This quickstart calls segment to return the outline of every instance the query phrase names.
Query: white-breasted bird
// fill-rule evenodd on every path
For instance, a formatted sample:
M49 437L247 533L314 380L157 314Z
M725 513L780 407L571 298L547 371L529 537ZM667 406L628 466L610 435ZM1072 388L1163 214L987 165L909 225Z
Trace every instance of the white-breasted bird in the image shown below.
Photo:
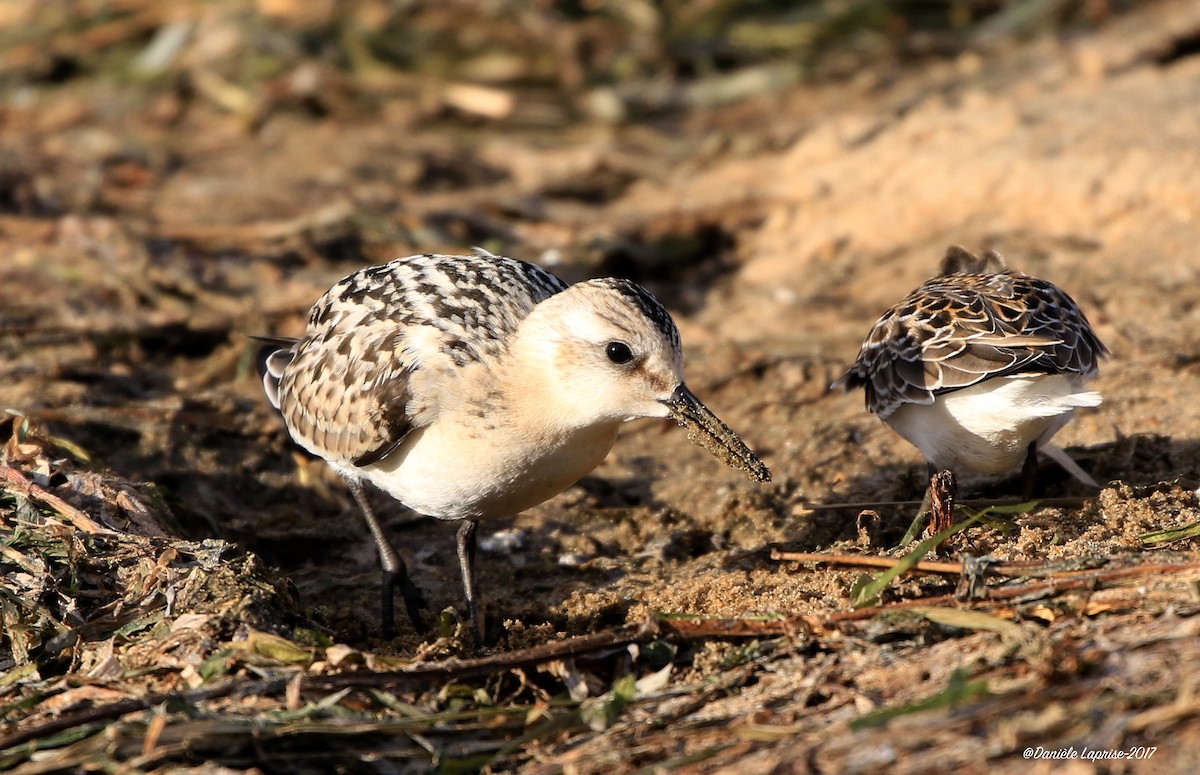
M545 501L593 470L610 451L621 423L640 417L670 417L689 430L689 438L758 481L769 481L769 469L685 386L680 336L668 312L650 293L632 282L608 277L569 285L535 265L477 250L473 256L417 255L357 271L335 284L312 307L305 336L298 340L266 339L280 348L268 356L263 386L297 444L323 459L346 480L375 538L383 568L382 624L386 634L393 632L392 600L398 584L413 625L422 630L422 597L386 536L364 493L368 481L419 514L462 522L456 543L469 619L477 639L480 632L474 566L476 525L482 519L512 515Z
M940 274L920 286L879 318L864 341L856 361L833 387L864 388L867 408L920 450L931 471L968 469L983 473L1003 473L1024 463L1026 498L1036 469L1037 451L1042 450L1083 482L1096 483L1050 440L1071 418L1076 408L1099 406L1101 395L1084 387L1085 380L1096 375L1099 361L1109 353L1074 300L1054 284L1010 270L1001 255L991 251L981 258L956 245L948 249Z

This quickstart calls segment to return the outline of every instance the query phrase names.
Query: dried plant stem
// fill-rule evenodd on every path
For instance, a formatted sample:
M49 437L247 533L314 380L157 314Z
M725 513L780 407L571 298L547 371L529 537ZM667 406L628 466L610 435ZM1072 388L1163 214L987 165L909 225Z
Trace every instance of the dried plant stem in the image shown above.
M39 502L56 511L79 529L90 534L118 535L117 533L99 524L86 514L57 496L29 480L18 470L0 463L0 488L14 492L23 497Z
M853 567L893 568L901 559L897 558L844 554L805 553L797 552L783 552L773 549L770 555L771 560L798 562L810 562ZM923 561L915 564L910 570L929 573L950 574L962 574L963 567L961 563Z

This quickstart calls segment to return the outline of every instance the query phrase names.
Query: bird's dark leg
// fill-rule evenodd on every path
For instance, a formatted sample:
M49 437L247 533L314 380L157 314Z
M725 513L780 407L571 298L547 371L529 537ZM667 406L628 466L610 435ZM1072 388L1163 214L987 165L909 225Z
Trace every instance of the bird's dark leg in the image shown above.
M378 548L382 569L381 626L383 637L388 638L395 636L394 609L394 593L398 583L412 625L420 633L426 632L427 628L418 610L426 605L424 597L410 579L405 564L389 542L369 502L362 481L347 478L347 483L367 522Z
M465 520L460 527L457 534L457 550L469 621L473 637L477 646L482 645L482 629L477 602L477 589L475 581L474 570L476 547L476 533L478 522L474 520Z
M1021 473L1022 495L1022 499L1026 501L1030 500L1033 495L1038 473L1038 458L1036 440L1028 445L1027 455L1024 462Z

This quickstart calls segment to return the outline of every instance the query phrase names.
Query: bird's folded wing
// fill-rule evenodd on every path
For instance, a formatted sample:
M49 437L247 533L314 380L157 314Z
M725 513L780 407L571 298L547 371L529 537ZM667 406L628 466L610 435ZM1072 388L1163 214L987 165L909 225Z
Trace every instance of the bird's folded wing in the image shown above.
M326 458L363 467L379 461L395 449L414 427L410 385L414 370L402 357L396 346L395 331L367 332L360 330L351 334L326 337L311 337L292 347L290 359L271 357L285 366L277 388L278 405L293 436L303 447Z

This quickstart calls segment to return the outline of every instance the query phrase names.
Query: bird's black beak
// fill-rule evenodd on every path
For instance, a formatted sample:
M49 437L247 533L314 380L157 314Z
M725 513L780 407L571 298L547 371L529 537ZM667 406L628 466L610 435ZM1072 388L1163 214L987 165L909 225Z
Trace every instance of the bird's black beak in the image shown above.
M768 482L772 479L769 469L745 444L740 437L707 408L684 384L680 384L668 399L659 399L669 410L671 418L688 431L688 438L731 467L744 471L757 482Z

